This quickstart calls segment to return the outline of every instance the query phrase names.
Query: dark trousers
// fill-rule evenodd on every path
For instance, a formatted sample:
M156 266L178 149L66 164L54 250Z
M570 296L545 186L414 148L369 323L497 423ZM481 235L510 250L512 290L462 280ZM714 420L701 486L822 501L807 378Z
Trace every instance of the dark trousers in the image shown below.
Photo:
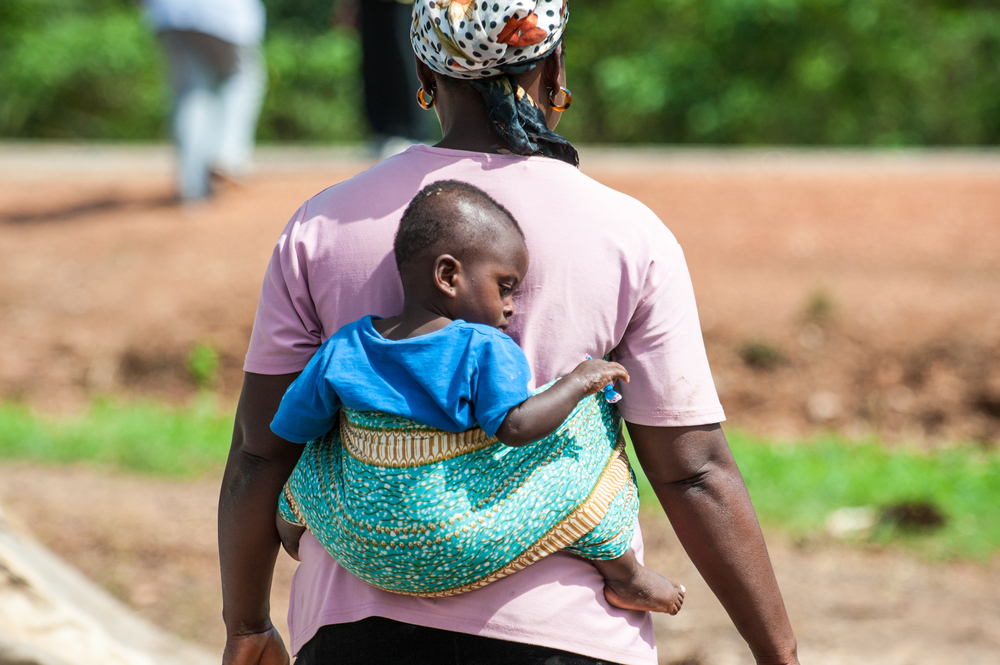
M295 665L614 665L608 662L560 650L412 625L380 617L371 617L357 622L324 626L299 652Z
M414 55L409 36L413 5L390 0L360 0L360 28L363 58L362 67L365 107L374 134L389 137L400 137L418 141L427 138L427 117L416 101L416 93L420 84L416 76Z

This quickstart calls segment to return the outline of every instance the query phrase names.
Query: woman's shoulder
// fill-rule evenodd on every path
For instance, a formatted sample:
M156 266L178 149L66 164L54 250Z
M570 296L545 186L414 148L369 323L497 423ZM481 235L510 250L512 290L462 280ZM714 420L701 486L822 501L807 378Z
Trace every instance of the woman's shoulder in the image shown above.
M634 197L610 186L592 176L587 172L562 163L554 163L544 170L536 167L537 182L550 192L551 197L568 206L599 216L613 213L617 218L631 220L637 223L653 223L662 227L662 221L646 204Z
M549 238L583 236L597 242L604 242L628 248L642 254L643 248L660 250L678 244L669 227L670 219L662 219L645 203L587 174L568 166L564 169L552 169L544 183L545 191L536 195L536 200L545 197L540 209L545 210L544 221L538 224L527 223Z
M409 150L403 153L383 160L343 181L330 185L309 198L303 205L303 222L319 217L348 220L377 218L406 206L417 191L427 174L433 168L421 151Z
M661 223L659 217L643 202L632 196L603 183L593 177L581 172L579 176L579 182L576 186L576 190L582 199L588 201L589 205L616 210L631 217L645 221L654 221Z

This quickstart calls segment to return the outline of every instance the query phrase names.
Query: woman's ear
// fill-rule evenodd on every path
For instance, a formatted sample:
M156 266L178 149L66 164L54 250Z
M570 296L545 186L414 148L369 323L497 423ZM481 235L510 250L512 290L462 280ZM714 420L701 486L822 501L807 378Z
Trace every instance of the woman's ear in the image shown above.
M429 93L434 94L436 87L436 82L433 70L417 56L414 55L415 64L417 77L423 89Z
M542 110L549 129L554 130L558 124L562 114L551 108L549 94L553 94L566 86L566 82L564 58L564 45L559 43L554 53L542 61L541 74L540 78L542 88L537 102Z
M560 43L556 48L555 52L549 57L544 59L543 75L544 83L547 88L557 90L561 87L566 87L565 57L564 44Z
M438 257L434 264L434 281L436 288L449 297L453 297L457 295L458 283L461 279L461 275L462 267L460 262L452 256L446 254Z

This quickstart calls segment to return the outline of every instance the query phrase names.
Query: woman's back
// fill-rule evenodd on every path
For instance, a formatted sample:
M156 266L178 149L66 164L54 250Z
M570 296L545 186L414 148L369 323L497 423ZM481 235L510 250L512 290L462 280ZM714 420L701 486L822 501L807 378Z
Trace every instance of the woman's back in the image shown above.
M534 388L571 371L588 354L599 358L618 348L613 355L629 369L631 382L622 389L628 400L620 405L625 419L643 423L661 415L666 392L682 380L691 384L686 399L709 376L688 273L681 248L662 222L644 205L581 174L577 169L552 159L486 154L442 149L419 145L315 196L299 209L282 235L266 277L262 296L270 308L258 312L247 360L247 371L299 371L320 343L344 325L369 314L388 317L402 308L402 291L392 253L392 239L403 211L415 192L431 181L454 177L482 188L521 219L531 259L527 276L515 296L516 314L507 333L522 347L532 366ZM642 368L659 360L647 354L668 345L690 351L657 367L653 377ZM707 404L721 413L711 382ZM674 406L680 421L688 405L683 402ZM633 358L645 353L641 367ZM644 341L657 348L641 347Z
M531 257L530 268L516 300L517 312L508 331L529 357L536 387L568 372L588 354L598 357L610 353L629 370L631 382L622 388L621 412L627 421L660 426L699 424L723 419L705 358L689 278L679 246L655 216L642 205L587 178L570 165L547 158L484 154L418 146L320 194L301 207L279 242L266 277L246 365L247 372L278 374L301 370L319 343L344 325L367 314L387 316L400 310L403 296L392 254L392 238L406 204L425 184L448 177L472 183L493 196L521 222ZM306 538L300 550L302 564L296 576L290 615L294 651L322 625L380 615L411 623L560 648L620 662L654 662L653 639L649 615L610 608L602 598L603 579L588 562L560 553L483 589L443 601L394 596L367 586L337 566L314 540Z

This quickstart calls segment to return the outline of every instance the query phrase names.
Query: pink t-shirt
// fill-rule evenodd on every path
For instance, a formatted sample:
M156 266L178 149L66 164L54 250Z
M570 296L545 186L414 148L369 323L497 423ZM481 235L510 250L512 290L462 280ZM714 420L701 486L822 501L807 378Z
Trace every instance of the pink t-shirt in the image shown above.
M684 426L715 423L724 419L707 362L691 282L681 248L659 219L644 205L593 180L567 164L545 157L517 157L416 146L316 195L296 212L279 239L266 273L244 370L264 375L301 371L321 343L344 325L369 314L388 317L402 310L402 289L392 253L393 238L404 209L419 190L436 180L457 179L480 187L509 209L523 228L530 256L529 272L515 295L515 313L508 332L526 353L535 387L567 373L588 355L599 357L609 354L629 370L631 382L617 386L624 399L617 405L626 421L655 426ZM611 608L603 597L603 580L591 563L568 553L556 553L509 577L457 597L430 599L393 594L371 587L342 569L307 532L300 545L301 563L294 577L289 615L292 649L296 653L321 626L379 616L419 625L557 648L615 662L643 665L656 662L655 640L649 614ZM641 537L638 528L632 546L641 558Z

